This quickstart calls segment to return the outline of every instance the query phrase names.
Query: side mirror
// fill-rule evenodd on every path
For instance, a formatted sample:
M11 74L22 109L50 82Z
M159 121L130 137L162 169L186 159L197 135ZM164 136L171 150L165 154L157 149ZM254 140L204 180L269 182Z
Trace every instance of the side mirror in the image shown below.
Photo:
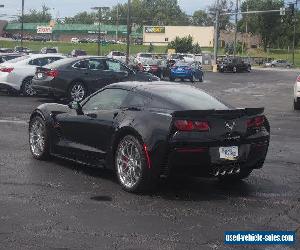
M73 101L69 103L68 106L70 109L74 109L77 113L78 115L82 115L83 114L82 107L80 103L80 102Z

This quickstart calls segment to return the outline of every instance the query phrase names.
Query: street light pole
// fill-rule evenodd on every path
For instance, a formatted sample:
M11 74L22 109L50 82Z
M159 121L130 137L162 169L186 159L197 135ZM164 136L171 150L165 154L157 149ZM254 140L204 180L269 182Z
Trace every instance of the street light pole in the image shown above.
M293 37L292 52L292 62L294 66L295 64L295 48L296 32L297 16L295 13L296 13L297 9L297 0L296 0L294 6L295 6L293 16L294 27L292 28L294 28L293 33Z
M215 65L217 62L218 46L219 24L219 19L220 13L219 4L219 0L216 0L216 16L215 23L214 40L214 57Z
M109 7L93 7L90 9L97 10L98 12L98 31L97 48L97 54L98 56L102 55L100 43L101 39L101 32L102 16L102 11L106 11L109 10Z
M22 18L21 23L21 46L23 49L23 42L24 28L24 0L22 0L22 4L21 15L21 20Z
M129 61L130 45L130 41L131 25L131 0L128 0L127 13L127 31L126 42L127 46L126 53L126 62L128 65Z
M235 57L236 56L237 48L237 27L238 11L238 7L239 9L238 4L238 0L236 0L235 16L235 26L234 41L234 52L233 56Z

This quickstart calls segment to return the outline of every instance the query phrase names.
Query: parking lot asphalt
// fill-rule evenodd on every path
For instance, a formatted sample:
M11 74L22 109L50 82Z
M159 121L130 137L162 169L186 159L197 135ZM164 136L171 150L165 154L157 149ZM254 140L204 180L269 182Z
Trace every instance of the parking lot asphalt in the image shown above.
M168 182L162 182L156 192L148 195L138 195L127 193L122 190L111 172L87 167L56 159L49 162L36 161L31 157L28 146L27 123L31 111L38 105L52 100L41 97L28 98L24 97L12 97L0 93L0 249L159 249L262 249L275 250L300 249L300 128L300 113L292 109L293 83L297 76L297 71L254 70L250 73L230 74L206 73L204 83L195 83L197 87L201 88L237 107L265 107L267 116L271 125L271 142L267 158L263 169L254 171L249 178L236 184L221 184L217 180L198 178L177 178ZM297 240L296 245L286 246L267 245L249 246L224 246L224 234L225 230L296 230Z

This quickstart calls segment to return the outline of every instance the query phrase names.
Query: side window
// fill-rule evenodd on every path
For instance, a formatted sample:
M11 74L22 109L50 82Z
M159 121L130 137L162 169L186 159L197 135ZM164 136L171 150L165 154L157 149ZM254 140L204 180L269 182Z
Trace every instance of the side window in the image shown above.
M105 70L106 68L106 67L103 60L95 59L90 59L88 62L88 68L91 70Z
M106 60L107 68L109 70L121 72L119 71L127 71L126 67L121 64L120 62L112 60Z
M88 61L86 60L82 61L80 61L75 63L73 66L74 68L79 69L87 69L88 67Z
M128 95L128 91L127 90L119 89L106 89L91 97L83 106L83 111L96 110L111 110L120 108L123 104L125 100Z
M151 102L151 99L149 97L145 96L142 95L137 93L131 92L130 92L127 97L125 102L123 106L126 107L144 107Z

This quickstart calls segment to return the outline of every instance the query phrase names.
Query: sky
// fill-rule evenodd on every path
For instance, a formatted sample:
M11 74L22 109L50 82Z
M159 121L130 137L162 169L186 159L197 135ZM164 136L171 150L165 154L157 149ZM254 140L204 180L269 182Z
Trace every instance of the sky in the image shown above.
M52 8L52 15L56 17L60 17L71 16L79 12L84 11L89 11L91 7L96 6L106 6L110 7L118 3L124 3L128 0L25 0L25 12L27 12L31 9L40 9L43 4L47 6ZM180 6L186 13L191 14L196 10L201 9L205 9L206 7L214 2L214 0L177 0ZM21 0L0 0L0 4L5 4L4 8L0 8L0 18L3 19L8 16L19 15L21 8Z

